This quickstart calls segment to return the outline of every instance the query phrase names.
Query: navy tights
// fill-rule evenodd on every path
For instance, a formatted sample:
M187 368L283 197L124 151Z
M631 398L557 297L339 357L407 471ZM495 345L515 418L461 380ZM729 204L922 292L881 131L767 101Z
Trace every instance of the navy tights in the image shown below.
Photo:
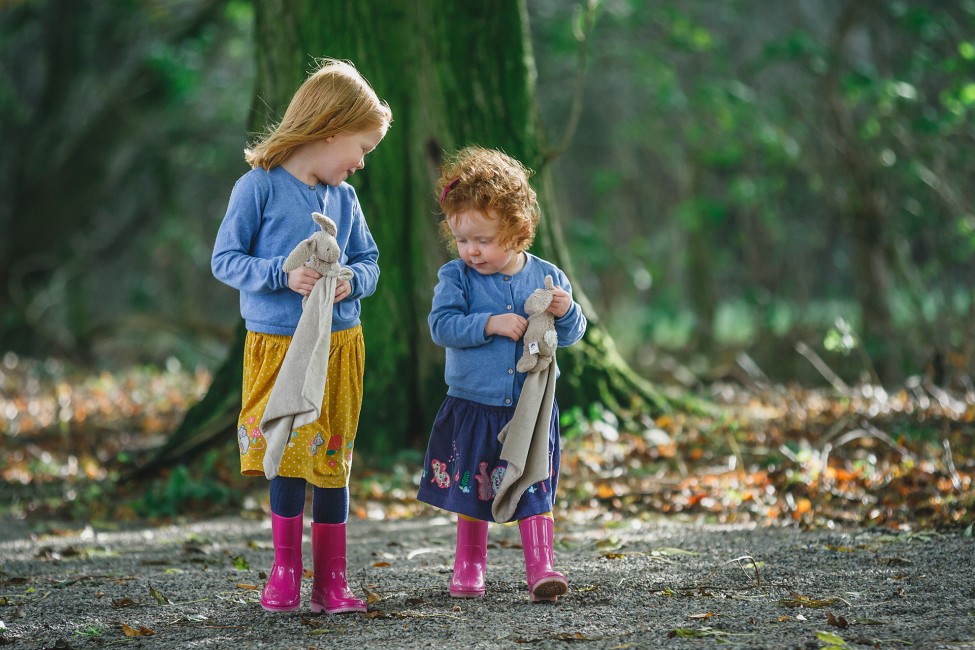
M303 512L306 498L306 483L305 479L279 476L270 481L270 503L272 512L281 517L295 517ZM318 523L340 524L346 522L348 517L349 495L347 488L322 488L315 486L313 490L313 522Z

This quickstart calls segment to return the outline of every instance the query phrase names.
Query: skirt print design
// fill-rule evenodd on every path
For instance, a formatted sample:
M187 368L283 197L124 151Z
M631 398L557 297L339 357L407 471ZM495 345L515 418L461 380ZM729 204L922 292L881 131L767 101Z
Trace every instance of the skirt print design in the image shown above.
M281 476L304 479L313 485L326 488L347 487L351 470L353 450L362 400L365 351L361 325L331 334L326 386L321 417L316 421L291 432L291 437L286 447L279 470ZM266 442L260 429L260 422L270 394L291 340L290 336L265 334L248 331L245 342L243 373L243 396L237 431L242 475L264 477L263 459Z
M496 436L514 415L514 407L490 406L448 395L434 422L426 454L418 492L419 500L442 509L486 521L494 521L491 511L494 495L502 480L507 462L499 460L502 447ZM552 511L559 472L560 447L557 403L553 408L549 436L549 455L550 473L548 478L529 487L520 498L514 517L519 519Z

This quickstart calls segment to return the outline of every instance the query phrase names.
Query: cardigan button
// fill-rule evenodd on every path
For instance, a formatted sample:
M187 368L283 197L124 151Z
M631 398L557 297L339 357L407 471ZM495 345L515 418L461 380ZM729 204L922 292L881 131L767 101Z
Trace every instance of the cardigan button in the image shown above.
M513 374L513 372L514 372L512 368L509 368L507 371L509 375Z
M511 403L511 399L509 398L507 398L504 400L505 404L509 404Z

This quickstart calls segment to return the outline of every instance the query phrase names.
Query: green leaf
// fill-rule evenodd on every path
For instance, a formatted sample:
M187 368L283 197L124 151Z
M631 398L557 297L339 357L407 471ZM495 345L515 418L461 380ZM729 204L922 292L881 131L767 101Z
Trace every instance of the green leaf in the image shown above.
M658 556L683 555L688 555L695 556L700 553L672 547L663 547L651 550L651 555Z
M959 98L963 104L968 105L975 104L975 83L968 83L963 86L959 94Z
M170 602L167 597L151 585L151 583L148 583L149 591L151 596L155 599L158 604L162 605L169 604Z
M833 633L826 631L818 631L816 634L817 640L830 644L829 648L845 648L849 647L843 638Z
M679 627L672 630L667 636L671 638L675 637L682 638L699 638L718 637L726 634L720 630L716 630L709 627L703 627L698 629L692 628L683 628Z

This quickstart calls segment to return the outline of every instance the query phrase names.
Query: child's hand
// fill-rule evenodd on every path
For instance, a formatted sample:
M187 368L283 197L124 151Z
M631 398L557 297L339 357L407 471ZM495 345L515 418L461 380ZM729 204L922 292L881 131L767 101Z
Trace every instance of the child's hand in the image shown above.
M570 309L572 305L572 299L571 294L559 287L552 288L553 299L546 311L551 313L557 318L563 317Z
M333 303L337 303L347 297L351 294L351 283L345 279L337 282Z
M518 341L524 334L527 328L528 323L527 319L517 314L511 313L495 315L489 318L485 327L485 333L488 335L499 335L507 337L514 341Z
M287 273L288 277L288 284L289 288L303 296L308 296L311 292L317 282L322 276L316 271L305 266L301 266Z

